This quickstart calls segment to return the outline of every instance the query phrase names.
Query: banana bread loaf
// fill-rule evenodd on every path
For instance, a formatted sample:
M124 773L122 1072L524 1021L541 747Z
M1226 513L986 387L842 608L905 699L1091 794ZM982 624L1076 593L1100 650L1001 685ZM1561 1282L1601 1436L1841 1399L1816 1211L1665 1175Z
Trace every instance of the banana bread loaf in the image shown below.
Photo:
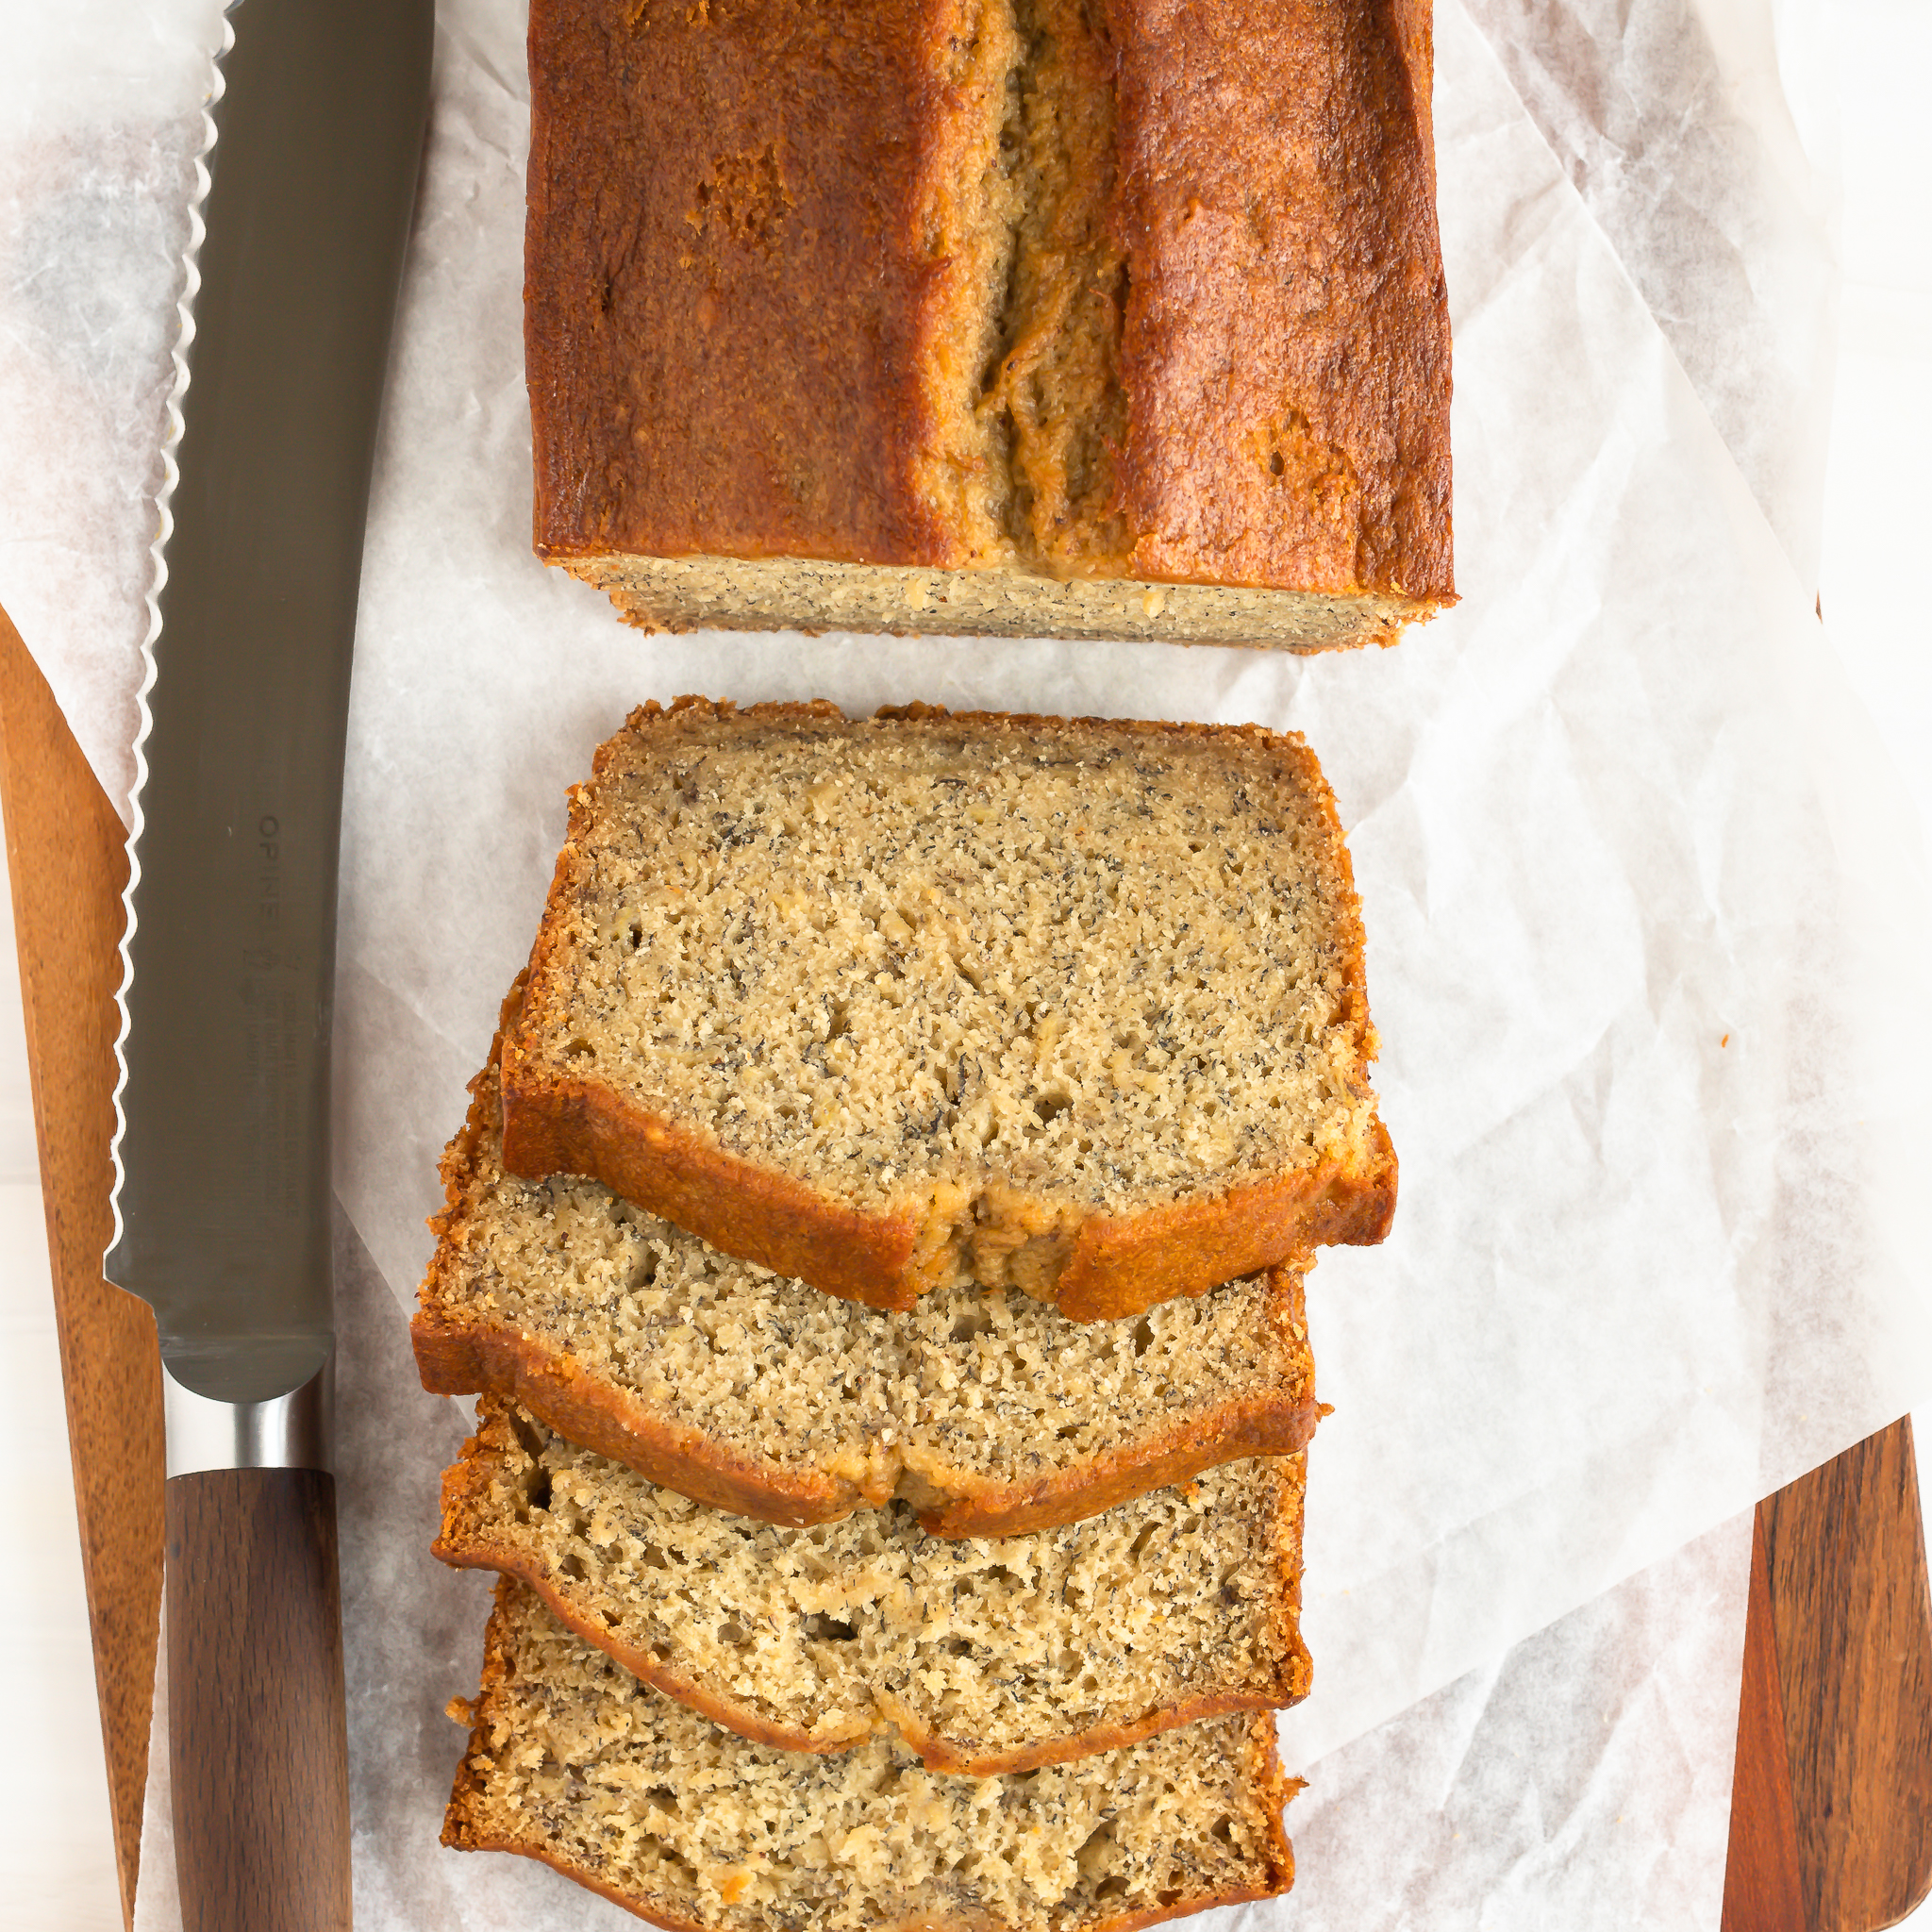
M553 1429L700 1502L771 1521L808 1525L902 1498L928 1531L950 1536L1010 1535L1078 1519L1232 1458L1292 1453L1306 1443L1318 1416L1299 1270L1286 1268L1115 1323L1076 1324L1024 1296L964 1288L931 1294L910 1314L882 1314L735 1260L586 1178L525 1181L503 1174L494 1052L442 1165L448 1198L412 1333L423 1383L434 1392L512 1395Z
M577 788L519 1016L503 1040L504 1164L514 1174L586 1174L725 1251L843 1296L906 1309L924 1291L969 1281L1019 1288L1077 1320L1121 1317L1285 1260L1312 1242L1380 1241L1391 1217L1397 1169L1367 1077L1375 1044L1364 990L1361 921L1332 794L1305 743L1258 729L898 710L854 722L828 704L750 708L683 699L668 712L648 705L597 752L592 781Z
M1286 1892L1294 1874L1280 1811L1299 1785L1281 1774L1271 1716L1231 1716L1188 1726L1099 1757L1006 1778L970 1779L930 1771L909 1753L881 1740L838 1755L792 1755L745 1740L641 1684L611 1658L558 1625L531 1593L506 1578L488 1630L480 1696L450 1710L474 1727L447 1811L442 1842L458 1849L508 1851L539 1859L674 1932L850 1932L897 1926L941 1932L1121 1932L1195 1910Z
M1449 328L1434 204L1430 0L742 0L729 7L619 0L533 0L529 39L533 110L526 246L526 361L535 440L537 547L648 627L785 627L1157 638L1312 648L1381 640L1451 601Z
M559 1620L653 1686L745 1737L789 1751L837 1751L893 1733L929 1767L984 1776L1109 1751L1205 1716L1290 1706L1307 1694L1310 1671L1298 1623L1305 1456L1244 1460L1208 1472L1188 1488L1157 1491L1081 1523L1024 1537L942 1541L921 1532L903 1504L814 1528L783 1528L702 1506L566 1441L514 1405L488 1397L462 1458L444 1474L439 1557L457 1566L496 1569L533 1587Z

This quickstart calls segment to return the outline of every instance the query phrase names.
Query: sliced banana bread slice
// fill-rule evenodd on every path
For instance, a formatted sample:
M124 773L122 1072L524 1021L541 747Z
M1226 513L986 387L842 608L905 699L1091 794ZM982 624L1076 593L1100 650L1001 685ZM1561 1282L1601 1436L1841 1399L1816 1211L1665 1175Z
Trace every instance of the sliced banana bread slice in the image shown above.
M536 1858L675 1932L850 1932L891 1926L962 1932L1116 1932L1204 1908L1286 1892L1294 1874L1280 1811L1299 1786L1280 1772L1270 1716L1229 1716L1168 1732L1117 1752L1013 1776L975 1779L937 1773L885 1740L836 1755L790 1754L746 1740L641 1685L614 1660L558 1625L530 1591L506 1578L487 1635L480 1696L451 1710L474 1727L446 1815L442 1842L458 1849L507 1851Z
M743 1736L790 1751L838 1751L892 1730L930 1767L986 1776L1092 1755L1211 1715L1290 1706L1307 1694L1310 1670L1298 1622L1305 1457L1248 1459L1209 1472L1189 1488L1158 1490L1080 1523L1025 1537L944 1541L923 1533L903 1505L811 1528L779 1527L702 1506L565 1440L513 1405L486 1397L476 1433L444 1478L438 1556L453 1565L497 1569L533 1586L558 1618L652 1685Z
M809 1525L902 1498L929 1532L949 1536L1015 1534L1081 1518L1227 1460L1300 1450L1319 1416L1299 1270L1286 1268L1116 1322L1077 1324L1025 1296L963 1287L929 1295L909 1314L876 1312L736 1260L587 1178L524 1181L502 1172L495 1055L473 1086L469 1118L442 1161L448 1201L412 1331L420 1374L431 1391L510 1395L559 1433L706 1504L774 1522Z
M1304 742L1254 728L942 713L919 706L855 722L828 704L751 708L687 699L634 712L575 791L520 1017L504 1044L505 1164L515 1174L588 1174L724 1250L847 1298L906 1310L924 1292L968 1282L1019 1288L1077 1320L1118 1318L1283 1261L1312 1243L1380 1241L1392 1214L1397 1167L1367 1078L1373 1052L1357 896L1332 794Z

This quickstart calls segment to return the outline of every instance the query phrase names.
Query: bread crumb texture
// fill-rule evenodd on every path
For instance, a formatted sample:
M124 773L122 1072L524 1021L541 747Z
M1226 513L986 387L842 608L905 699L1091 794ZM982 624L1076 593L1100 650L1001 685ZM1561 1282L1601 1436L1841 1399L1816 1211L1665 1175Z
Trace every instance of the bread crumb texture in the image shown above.
M1307 1693L1309 1663L1297 1628L1305 1457L1251 1458L1121 1505L1087 1521L1024 1538L942 1540L924 1535L904 1505L812 1528L783 1528L704 1507L570 1442L512 1404L486 1399L465 1457L446 1474L440 1557L516 1574L537 1588L563 1621L654 1684L742 1734L793 1750L843 1750L876 1735L894 1736L940 1768L991 1773L1081 1756L1204 1715L1290 1705Z
M1199 1443L1198 1458L1154 1482L1191 1474L1221 1454L1252 1453L1223 1440L1219 1417L1250 1418L1265 1447L1294 1448L1311 1425L1316 1391L1299 1272L1285 1270L1113 1322L1074 1323L1028 1297L964 1286L928 1295L909 1313L886 1312L839 1299L728 1256L585 1177L525 1180L503 1173L495 1062L475 1082L470 1119L443 1159L450 1202L424 1291L419 1333L508 1338L508 1349L569 1363L578 1399L598 1401L636 1442L679 1444L678 1455L643 1472L675 1483L677 1463L743 1472L741 1506L781 1517L802 1485L824 1497L808 1521L903 1496L916 1502L1067 1484L1075 1515L1085 1471L1108 1481L1122 1463L1158 1462L1170 1443ZM432 1383L453 1393L519 1386L508 1369L498 1378Z
M1318 1170L1367 1188L1390 1167L1367 1072L1376 1045L1364 991L1359 914L1332 794L1303 741L1260 730L911 712L849 722L830 706L734 708L686 699L669 712L648 706L598 752L593 781L577 790L521 1016L505 1049L508 1098L540 1113L561 1090L589 1090L846 1208L914 1224L920 1283L1010 1283L1048 1296L1079 1228Z
M832 1756L791 1754L747 1741L644 1687L609 1657L559 1626L528 1591L506 1581L491 1620L475 1727L445 1820L445 1844L510 1851L540 1858L665 1926L794 1931L916 1925L1042 1932L1138 1923L1288 1890L1293 1867L1279 1814L1292 1789L1274 1760L1272 1718L1228 1717L1175 1730L1114 1753L1016 1775L975 1779L941 1774L885 1740Z
M1108 578L1053 578L1008 565L950 570L808 558L694 555L667 558L601 555L557 559L574 575L607 593L626 621L647 631L684 632L706 629L835 631L1146 641L1277 648L1305 653L1369 643L1392 645L1407 624L1435 614L1436 603L1380 593L1343 594Z

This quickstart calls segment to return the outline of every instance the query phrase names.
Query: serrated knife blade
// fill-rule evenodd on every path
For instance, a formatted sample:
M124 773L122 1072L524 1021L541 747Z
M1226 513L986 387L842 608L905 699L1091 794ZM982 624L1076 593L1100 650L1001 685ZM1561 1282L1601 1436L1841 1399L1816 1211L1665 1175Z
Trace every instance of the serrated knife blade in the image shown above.
M434 0L237 0L228 8L184 315L179 434L172 454L143 708L123 995L115 1237L104 1272L154 1307L161 1341L168 1436L167 1535L171 1776L184 1920L190 1929L348 1926L347 1801L328 1404L334 1342L330 1261L329 1073L340 806L357 594L378 418L429 98Z

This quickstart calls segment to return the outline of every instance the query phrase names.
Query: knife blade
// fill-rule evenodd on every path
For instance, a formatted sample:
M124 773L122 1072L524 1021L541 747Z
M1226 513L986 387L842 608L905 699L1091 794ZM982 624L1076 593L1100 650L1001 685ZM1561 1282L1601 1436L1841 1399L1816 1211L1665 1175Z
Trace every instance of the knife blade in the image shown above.
M340 809L356 602L379 410L429 100L433 0L237 0L229 7L183 329L181 425L165 507L132 835L116 1146L116 1232L104 1273L154 1306L161 1342L167 1433L167 1610L171 1769L183 1917L192 1932L349 1926L348 1813L330 1406L334 1336L330 1262L329 1073Z

